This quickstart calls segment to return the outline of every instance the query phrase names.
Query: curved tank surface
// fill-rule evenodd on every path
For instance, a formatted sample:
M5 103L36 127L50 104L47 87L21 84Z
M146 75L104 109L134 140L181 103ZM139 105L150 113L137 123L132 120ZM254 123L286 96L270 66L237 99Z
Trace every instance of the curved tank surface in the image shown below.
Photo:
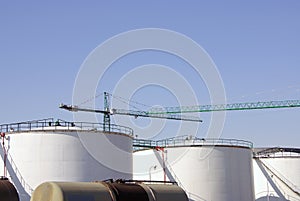
M178 137L164 140L154 141L142 140L134 142L135 151L133 158L134 163L133 168L134 172L133 179L141 179L167 181L176 181L186 192L190 200L229 201L249 201L254 200L254 190L252 160L252 143L246 141L229 139L203 139L187 136Z
M6 178L2 177L1 179L0 177L0 195L1 201L19 201L19 196L17 191L13 184Z
M91 183L87 182L46 182L38 186L34 192L30 201L66 201L64 200L73 201L116 201L114 200L123 201L131 201L135 200L140 201L186 201L188 200L187 196L183 190L176 185L170 184L147 184L145 183L132 181L128 182L117 182L95 182Z
M255 149L254 162L254 171L255 193L255 197L257 201L267 201L271 200L286 201L293 201L300 200L300 149L296 148L289 148L274 147L270 148L259 148Z
M1 132L6 134L0 141L4 141L4 148L2 144L0 151L2 162L5 157L6 169L0 168L0 174L7 175L15 185L19 193L21 201L28 201L33 190L41 183L47 181L88 181L101 180L111 178L115 179L119 178L132 179L132 130L126 127L111 125L110 130L103 130L102 124L87 123L79 122L67 122L60 120L47 119L35 121L1 125Z

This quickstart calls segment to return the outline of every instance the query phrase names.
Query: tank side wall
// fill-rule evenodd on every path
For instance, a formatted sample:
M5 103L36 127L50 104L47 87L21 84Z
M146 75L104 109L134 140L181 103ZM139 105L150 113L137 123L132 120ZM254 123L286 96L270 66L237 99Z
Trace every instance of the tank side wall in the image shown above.
M282 158L276 158L262 159L265 163L276 171L277 171L278 174L284 177L288 180L294 185L298 187L300 190L300 157L298 158L294 158L284 157Z
M252 156L252 150L247 148L227 147L214 147L212 150L211 147L191 147L187 148L181 147L176 147L174 148L166 148L164 155L165 159L167 179L177 181L180 186L186 191L189 198L194 200L231 201L244 201L254 200L254 186L253 179ZM151 174L151 179L160 180L164 179L164 172L162 166L162 157L161 153L155 153L158 151L148 150L134 153L134 179L148 179ZM159 167L154 170L153 165ZM143 159L144 156L147 160Z
M267 200L271 196L275 197L279 200L284 200L288 199L295 200L300 199L299 192L300 194L300 157L283 157L273 158L271 157L269 158L253 159L254 167L255 194L256 200Z
M126 179L132 179L132 138L123 135L113 134L104 134L100 132L80 132L80 135L86 136L83 141L79 137L77 132L53 132L49 131L41 132L36 131L31 133L25 133L11 134L6 143L9 148L8 162L11 166L10 178L17 187L19 191L25 191L30 194L30 189L34 189L40 184L46 181L91 181L108 179L112 178L117 179L121 178ZM107 144L111 144L120 151L113 153L109 152L107 148ZM28 201L25 198L20 201Z

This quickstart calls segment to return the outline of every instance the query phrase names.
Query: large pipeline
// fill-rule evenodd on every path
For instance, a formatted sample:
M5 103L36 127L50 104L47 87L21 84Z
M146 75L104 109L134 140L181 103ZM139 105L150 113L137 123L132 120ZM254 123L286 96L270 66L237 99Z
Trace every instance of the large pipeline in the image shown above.
M149 184L141 182L47 182L38 186L33 193L30 201L188 201L187 195L179 186L172 184L167 184L163 183L157 184Z

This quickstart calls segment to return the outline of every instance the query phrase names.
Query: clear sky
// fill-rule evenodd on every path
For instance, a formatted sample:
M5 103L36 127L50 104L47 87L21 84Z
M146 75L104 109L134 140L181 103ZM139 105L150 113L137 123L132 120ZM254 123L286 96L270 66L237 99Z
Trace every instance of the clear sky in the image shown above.
M71 103L74 84L81 65L92 50L108 39L122 32L144 28L159 28L173 30L189 37L204 48L216 65L223 81L228 103L239 102L296 99L300 99L300 22L300 1L259 0L249 1L128 1L54 1L45 2L37 1L0 1L0 59L1 79L0 124L51 117L72 120L72 114L58 109L59 102ZM299 147L300 108L291 109L228 112L223 132L221 137L250 140L257 146L292 146ZM201 79L197 77L187 64L177 58L161 52L145 51L146 52L132 54L113 64L110 70L99 84L97 92L107 91L112 92L119 79L135 67L154 63L164 65L173 69L188 80L194 90L200 103L209 103L207 88ZM132 99L147 105L175 106L177 103L173 95L166 89L156 86L150 86L139 89ZM204 114L200 116L205 120L200 127L199 136L204 136L209 124L209 114ZM135 122L144 126L148 124L147 122ZM103 96L98 99L100 108ZM165 133L173 131L166 129Z

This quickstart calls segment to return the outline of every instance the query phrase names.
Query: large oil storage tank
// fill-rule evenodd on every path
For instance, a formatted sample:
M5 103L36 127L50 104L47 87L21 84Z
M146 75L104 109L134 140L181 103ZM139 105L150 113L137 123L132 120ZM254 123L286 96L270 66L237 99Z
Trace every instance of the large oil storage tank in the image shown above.
M33 190L41 183L47 181L76 181L80 182L119 178L132 179L132 146L133 134L130 128L112 125L108 128L103 129L103 125L95 123L73 122L68 122L59 120L49 119L1 125L2 139L0 150L1 155L0 166L5 164L5 168L0 168L0 175L6 175L15 185L19 193L21 201L28 201Z
M133 157L134 164L133 167L134 173L133 178L145 180L176 181L186 192L190 200L199 201L254 201L254 195L253 171L252 162L252 143L247 141L228 139L203 139L187 136L181 136L164 140L155 141L145 140L137 140L133 143L136 150Z
M258 148L254 150L255 154L253 159L254 169L255 193L256 201L300 201L300 148L274 147L269 148Z

